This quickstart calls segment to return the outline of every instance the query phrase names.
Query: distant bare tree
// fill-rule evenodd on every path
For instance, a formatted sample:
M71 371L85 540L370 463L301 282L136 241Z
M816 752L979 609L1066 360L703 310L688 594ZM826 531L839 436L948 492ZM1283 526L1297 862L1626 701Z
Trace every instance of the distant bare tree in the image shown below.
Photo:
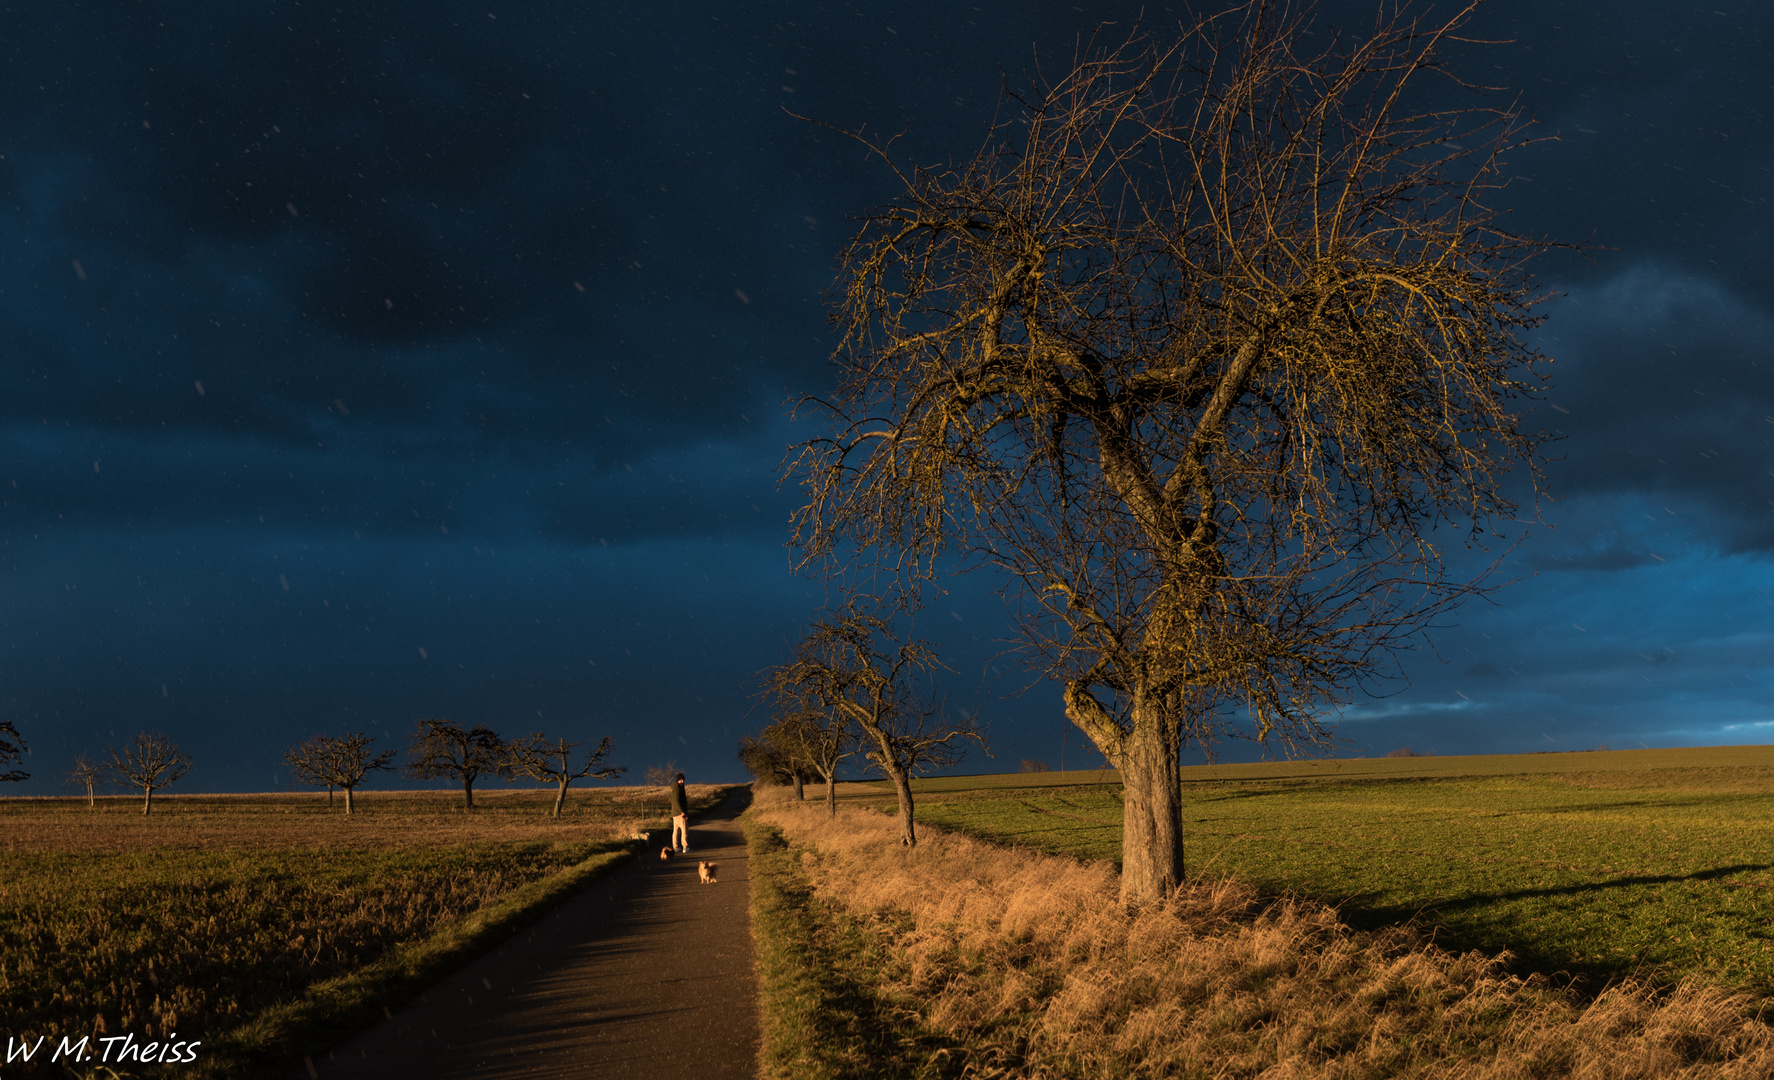
M783 739L784 731L778 724L772 724L753 735L741 736L737 755L753 777L766 783L792 786L796 800L804 800L804 786L807 775L798 747Z
M13 721L0 721L0 766L22 761L24 755L28 749ZM28 778L30 774L19 769L0 773L0 782L15 781L22 781Z
M1442 554L1448 542L1489 543L1500 527L1517 533L1514 491L1539 492L1542 433L1526 417L1546 382L1546 358L1524 340L1540 319L1524 260L1550 245L1512 235L1489 202L1505 183L1503 156L1526 140L1508 106L1419 112L1414 83L1448 73L1438 54L1473 10L1425 27L1401 4L1367 37L1307 36L1312 9L1257 0L1193 21L1174 45L1089 51L1060 80L1011 97L980 153L950 168L901 167L885 144L868 144L894 169L903 194L871 214L843 254L836 296L838 389L803 406L826 415L829 432L802 445L787 471L806 492L794 532L806 568L889 573L904 597L952 566L1000 570L1030 658L1060 685L1066 715L1120 771L1124 784L1122 901L1159 901L1183 879L1180 748L1228 733L1310 750L1328 743L1327 714L1396 666L1396 655L1428 621L1482 588ZM1503 482L1517 465L1529 475L1518 488Z
M1020 761L1019 773L1042 773L1050 771L1049 765L1043 761L1025 758Z
M294 781L309 786L326 787L328 796L328 808L334 805L334 784L326 778L322 755L315 739L295 746L285 753L285 760L291 767Z
M743 736L739 740L737 755L743 765L754 779L766 785L782 786L793 785L796 773L787 753L768 739L765 730L756 734Z
M169 785L184 776L192 764L192 758L161 733L143 731L136 736L120 750L108 747L108 766L121 786L141 788L144 792L143 815L150 814L153 792Z
M843 717L803 712L780 719L773 727L779 731L778 738L791 749L791 756L799 765L798 773L802 768L817 776L824 783L829 815L836 816L835 786L840 767L844 760L862 751L856 731Z
M827 709L818 688L823 680L806 678L806 671L791 663L762 671L760 697L770 704L778 719L761 732L761 743L773 750L795 783L797 798L802 797L800 777L807 772L817 776L825 783L828 814L835 816L835 783L841 763L861 749L851 719L840 711ZM808 658L804 648L802 659Z
M104 766L82 754L76 758L74 764L65 775L67 782L85 788L89 799L89 809L96 805L95 788L104 778Z
M293 779L297 782L308 786L327 787L329 809L333 804L334 784L327 778L320 736L300 744L285 752L284 759L291 767Z
M647 785L663 787L671 785L678 770L674 759L663 764L646 767L643 775Z
M627 772L626 766L613 766L604 764L611 750L611 737L604 737L582 766L575 769L572 764L572 752L582 743L566 741L563 737L551 746L541 733L532 733L525 738L513 741L507 748L507 762L510 772L541 782L557 783L558 789L551 816L560 818L568 787L573 780L584 778L608 778Z
M870 765L892 781L898 798L902 845L916 845L911 777L920 772L955 764L965 756L968 741L986 747L985 733L969 719L953 720L944 717L940 704L919 699L916 683L943 667L928 642L917 640L901 643L883 618L859 611L854 603L839 617L815 622L799 648L796 661L783 667L773 681L795 689L832 717L854 726Z
M303 783L328 786L330 805L332 788L336 786L345 792L345 811L348 816L354 811L353 791L370 771L394 771L391 764L397 753L391 749L371 757L368 747L377 739L360 732L340 737L323 735L314 737L289 749L285 754L285 760Z
M461 780L465 796L465 808L473 810L473 785L482 774L507 775L508 767L504 743L494 731L484 725L465 730L447 720L425 719L418 721L408 751L410 759L407 774L416 779L446 777Z

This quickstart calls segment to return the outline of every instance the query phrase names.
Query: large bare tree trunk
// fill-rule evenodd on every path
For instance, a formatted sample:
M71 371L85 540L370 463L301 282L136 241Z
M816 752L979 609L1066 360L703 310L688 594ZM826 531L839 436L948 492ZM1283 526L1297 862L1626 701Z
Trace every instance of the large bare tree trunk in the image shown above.
M803 776L797 771L793 773L793 784L796 800L799 801L804 800L804 785Z
M570 781L564 781L560 783L557 795L554 805L552 816L557 819L561 817L565 795Z
M828 815L835 818L836 814L835 797L835 770L826 777L826 799L828 807Z
M898 798L899 816L901 827L901 844L910 847L916 846L913 799L909 772L903 769L888 769L890 777L893 781Z
M353 792L353 786L344 786L345 800L345 811L348 816L352 814L354 809Z
M1122 777L1124 810L1121 903L1131 906L1159 901L1172 894L1184 878L1184 848L1180 825L1180 748L1175 724L1155 712L1164 706L1154 702L1135 702L1132 731L1125 737L1124 750L1116 762Z
M145 796L143 814L148 815L151 811L151 804L153 788L144 786Z
M474 810L473 795L473 781L465 778L463 781L465 796L465 809Z
M1185 876L1180 814L1180 779L1181 717L1167 710L1180 707L1180 701L1155 698L1136 686L1126 725L1111 716L1081 682L1072 682L1065 691L1066 714L1119 770L1123 783L1123 817L1121 902L1130 907L1162 900L1174 892Z

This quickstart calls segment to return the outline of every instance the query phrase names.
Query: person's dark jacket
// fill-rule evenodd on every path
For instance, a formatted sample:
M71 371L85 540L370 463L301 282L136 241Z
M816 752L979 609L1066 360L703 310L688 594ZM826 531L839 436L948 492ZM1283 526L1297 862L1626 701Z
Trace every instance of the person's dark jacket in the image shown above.
M686 789L684 781L678 781L669 786L670 814L674 816L687 814L688 810Z

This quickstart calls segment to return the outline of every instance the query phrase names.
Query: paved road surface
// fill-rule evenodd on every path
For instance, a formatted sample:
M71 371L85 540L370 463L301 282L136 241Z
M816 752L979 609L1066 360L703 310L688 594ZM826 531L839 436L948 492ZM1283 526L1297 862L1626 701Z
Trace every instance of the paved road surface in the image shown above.
M322 1078L540 1080L551 1078L746 1080L755 1077L758 1046L757 997L748 904L749 883L743 838L735 817L746 801L742 791L692 824L690 858L659 862L660 834L654 833L654 853L617 869L532 927L393 1013L389 1020L331 1053L312 1060L313 1074ZM704 886L698 882L697 859L718 862L718 885ZM303 1067L291 1079L311 1076Z

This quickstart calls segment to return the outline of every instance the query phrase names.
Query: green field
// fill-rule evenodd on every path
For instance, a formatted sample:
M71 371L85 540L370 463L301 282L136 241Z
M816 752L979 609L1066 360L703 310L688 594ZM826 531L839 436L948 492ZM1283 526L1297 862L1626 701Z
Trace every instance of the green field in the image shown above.
M1774 747L1753 747L1226 765L1185 769L1184 827L1190 875L1234 877L1273 893L1291 892L1338 904L1346 921L1361 928L1415 919L1447 947L1516 953L1518 969L1576 975L1592 986L1631 973L1670 982L1690 973L1764 996L1774 995ZM918 783L918 820L1008 842L1091 858L1120 859L1120 800L1114 773L1070 773L925 780ZM892 800L854 784L849 797L891 810Z

